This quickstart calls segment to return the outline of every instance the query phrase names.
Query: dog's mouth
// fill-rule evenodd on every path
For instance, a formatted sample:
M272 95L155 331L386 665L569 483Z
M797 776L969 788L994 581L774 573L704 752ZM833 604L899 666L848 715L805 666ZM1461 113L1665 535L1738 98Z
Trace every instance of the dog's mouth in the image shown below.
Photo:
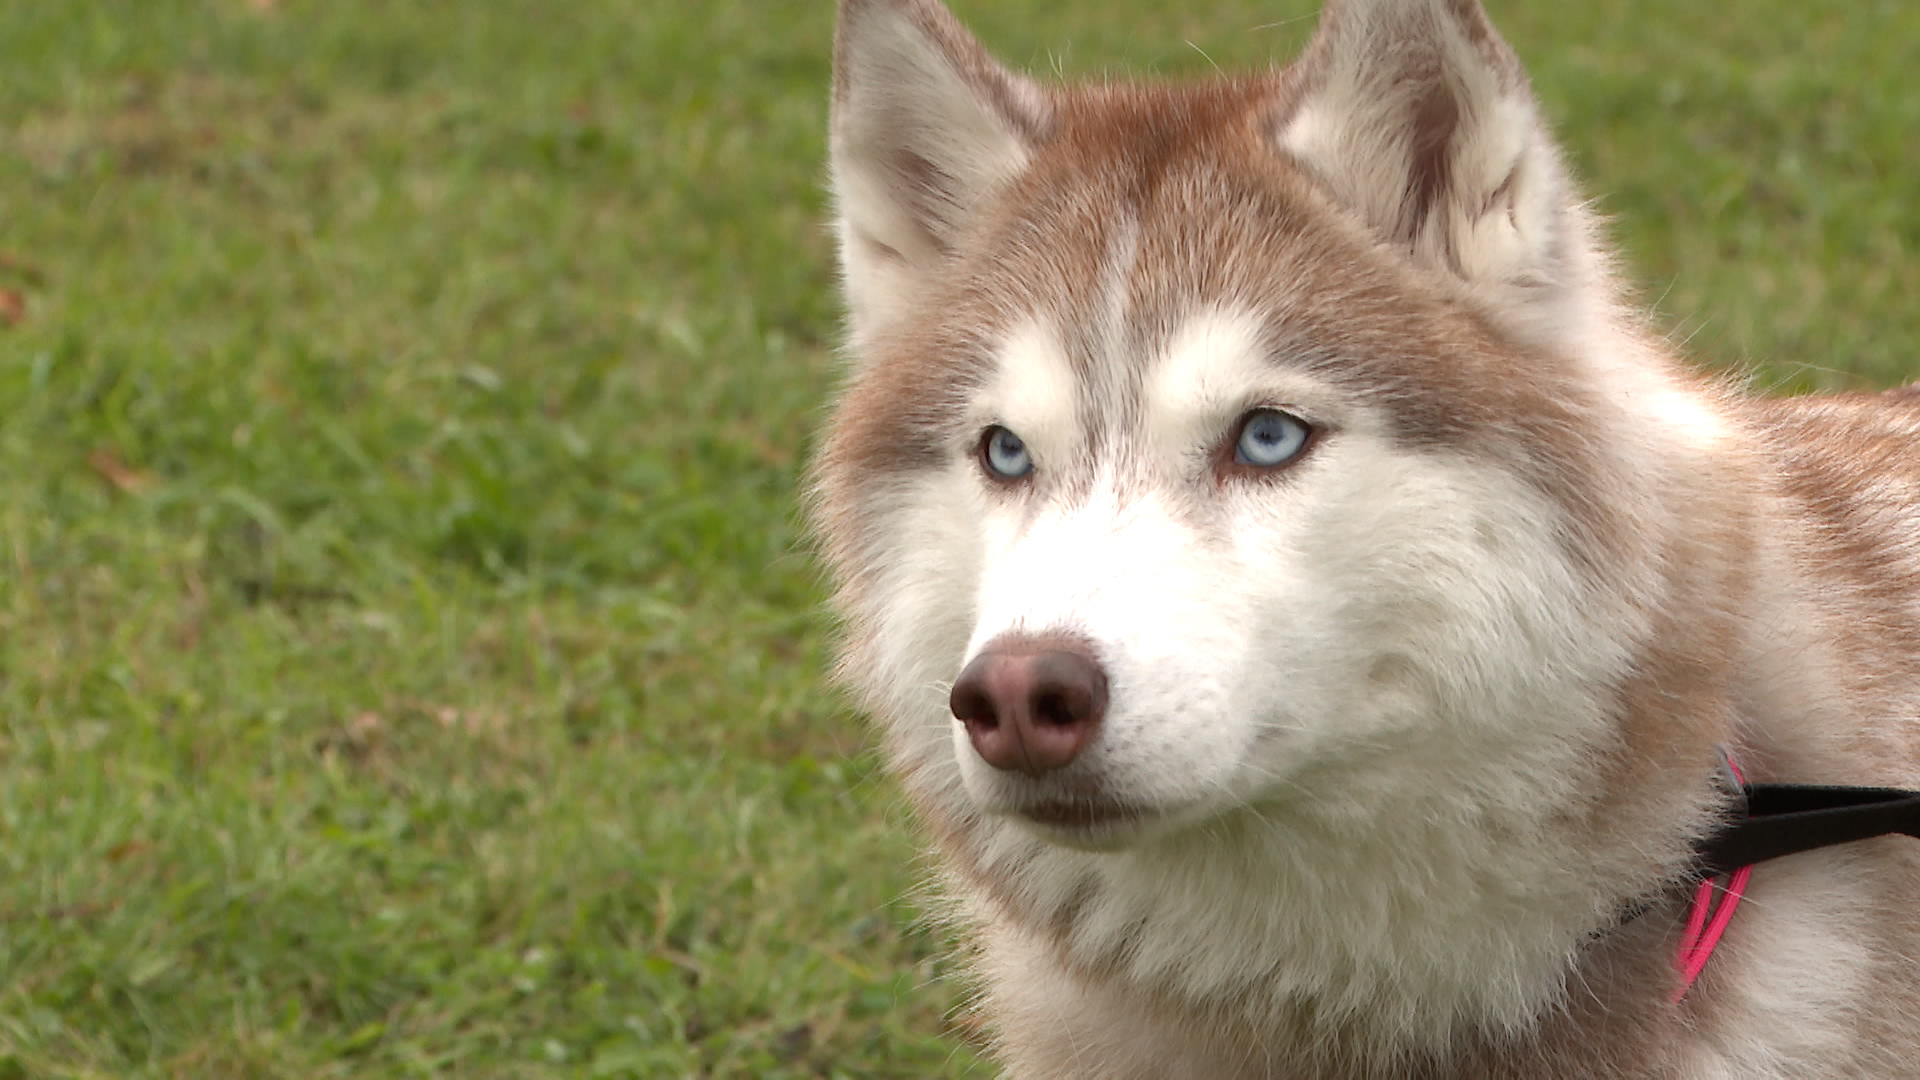
M1042 798L1010 809L1007 814L1032 827L1046 839L1070 847L1092 850L1108 850L1127 845L1161 816L1150 808L1102 797Z
M1107 801L1098 802L1075 800L1043 802L1024 807L1019 811L1020 815L1038 824L1057 828L1084 829L1121 827L1136 824L1145 815L1137 808Z
M1193 807L1186 804L1170 806L1159 802L1118 796L1111 786L1094 777L1057 775L1041 778L994 776L974 794L975 807L992 817L1008 822L1048 843L1088 851L1113 851L1132 846L1186 823L1192 816Z

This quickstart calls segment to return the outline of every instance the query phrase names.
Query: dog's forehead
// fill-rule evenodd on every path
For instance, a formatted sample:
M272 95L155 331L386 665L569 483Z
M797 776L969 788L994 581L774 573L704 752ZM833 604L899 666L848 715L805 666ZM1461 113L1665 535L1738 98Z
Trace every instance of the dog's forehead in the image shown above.
M1420 407L1473 391L1460 366L1486 360L1490 338L1478 324L1445 302L1417 270L1326 196L1312 176L1275 146L1271 133L1276 83L1219 83L1185 90L1121 88L1069 97L1057 136L1036 153L1028 171L1004 193L955 261L957 302L928 314L931 321L966 323L975 335L982 372L952 374L993 384L1008 366L1047 356L1065 362L1075 380L1110 407L1153 383L1153 369L1173 361L1219 360L1244 371L1250 353L1373 397L1414 403L1410 423L1437 437L1458 426L1460 409ZM1046 327L1053 348L1034 349L1035 326Z
M1186 89L1107 88L1066 96L1055 136L1037 150L1027 172L998 199L956 264L965 285L998 312L1043 312L1063 329L1072 351L1084 357L1123 345L1136 355L1164 342L1188 313L1235 297L1252 302L1251 285L1300 278L1287 270L1309 219L1310 183L1273 150L1259 121L1270 93L1265 84L1224 82Z

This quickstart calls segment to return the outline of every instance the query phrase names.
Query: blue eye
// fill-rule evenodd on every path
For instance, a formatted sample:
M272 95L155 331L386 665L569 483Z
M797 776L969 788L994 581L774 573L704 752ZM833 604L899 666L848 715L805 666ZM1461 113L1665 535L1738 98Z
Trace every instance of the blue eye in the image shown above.
M1243 418L1234 446L1234 461L1238 464L1262 469L1273 468L1287 464L1299 457L1307 447L1312 430L1305 422L1287 413L1274 409L1254 409Z
M996 425L986 429L982 436L980 448L980 459L985 469L995 478L1005 480L1016 480L1024 477L1034 469L1031 456L1022 440L1008 429Z

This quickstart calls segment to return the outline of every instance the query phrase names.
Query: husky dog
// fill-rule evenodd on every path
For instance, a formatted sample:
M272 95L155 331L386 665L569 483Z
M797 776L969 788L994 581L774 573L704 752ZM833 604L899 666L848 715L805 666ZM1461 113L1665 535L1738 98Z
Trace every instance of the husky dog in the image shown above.
M1883 1078L1920 1076L1920 842L1895 837L1847 844L1760 865L1705 974L1688 989L1674 969L1700 842L1734 811L1718 755L1726 747L1755 779L1911 787L1920 782L1920 397L1900 394L1757 400L1687 370L1630 304L1515 58L1474 0L1341 0L1328 9L1309 51L1287 70L1185 85L1042 86L998 66L936 0L841 0L830 146L853 369L815 465L815 518L846 622L843 676L883 724L892 763L939 849L999 1060L1011 1078Z

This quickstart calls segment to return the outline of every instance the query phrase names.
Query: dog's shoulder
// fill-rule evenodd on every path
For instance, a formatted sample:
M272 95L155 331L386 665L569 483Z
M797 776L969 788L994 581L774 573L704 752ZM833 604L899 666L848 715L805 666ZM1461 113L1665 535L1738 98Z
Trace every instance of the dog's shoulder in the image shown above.
M1783 518L1756 523L1769 538L1781 542L1789 561L1772 569L1792 576L1814 597L1821 616L1809 630L1828 642L1845 666L1870 674L1854 683L1852 692L1861 716L1911 718L1920 706L1920 387L1893 391L1748 400L1742 404L1757 450L1766 460L1775 498L1762 503ZM1859 762L1860 769L1887 768L1889 753L1910 761L1920 745L1909 724L1877 726L1882 737L1900 734L1905 750L1886 749ZM1910 770L1895 770L1902 783L1910 783Z

